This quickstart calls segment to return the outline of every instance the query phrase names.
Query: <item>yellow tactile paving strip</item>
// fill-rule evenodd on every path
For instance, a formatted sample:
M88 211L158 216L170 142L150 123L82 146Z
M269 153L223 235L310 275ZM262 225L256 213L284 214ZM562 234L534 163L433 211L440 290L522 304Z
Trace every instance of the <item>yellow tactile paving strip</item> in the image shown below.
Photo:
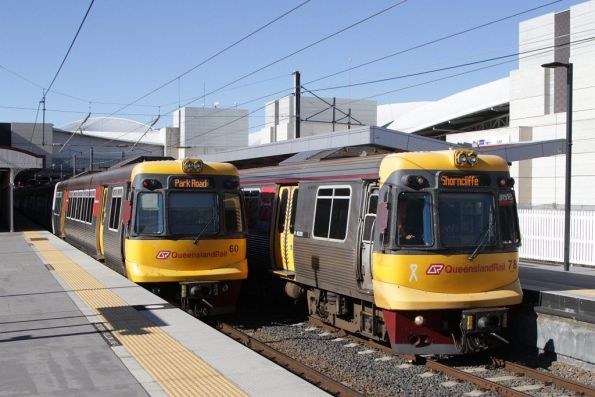
M218 372L130 306L91 275L54 247L49 241L41 240L30 241L55 271L96 315L165 391L172 396L247 396L244 392ZM27 231L26 235L30 240L40 236L36 233Z

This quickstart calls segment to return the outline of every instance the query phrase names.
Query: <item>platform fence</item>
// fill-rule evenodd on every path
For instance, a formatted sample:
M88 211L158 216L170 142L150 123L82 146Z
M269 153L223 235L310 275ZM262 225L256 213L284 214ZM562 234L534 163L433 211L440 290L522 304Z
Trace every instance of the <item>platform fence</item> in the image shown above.
M564 211L552 209L519 209L519 218L522 240L522 246L519 252L521 259L563 263L564 255ZM572 210L571 215L570 244L570 263L575 264L595 267L595 211L578 211Z

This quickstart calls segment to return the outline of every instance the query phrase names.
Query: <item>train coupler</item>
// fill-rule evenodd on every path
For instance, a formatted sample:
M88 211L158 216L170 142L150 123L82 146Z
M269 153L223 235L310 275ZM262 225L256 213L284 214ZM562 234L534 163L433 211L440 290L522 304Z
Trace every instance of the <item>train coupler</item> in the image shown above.
M202 282L184 282L180 283L180 298L181 308L188 313L197 317L202 317L232 312L235 308L236 301L239 293L240 284L236 281L206 281Z

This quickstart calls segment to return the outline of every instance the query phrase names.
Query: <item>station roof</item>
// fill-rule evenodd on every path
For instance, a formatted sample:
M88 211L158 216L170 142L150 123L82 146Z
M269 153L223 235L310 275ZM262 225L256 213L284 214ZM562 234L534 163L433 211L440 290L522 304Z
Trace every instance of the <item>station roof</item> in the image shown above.
M374 126L368 126L353 129L248 147L246 148L202 155L201 158L206 161L230 162L240 169L274 165L278 164L284 161L298 161L319 158L331 158L335 156L355 156L378 152L430 151L437 150L444 150L459 146L452 143L436 139ZM564 139L547 141L533 142L494 146L484 146L475 149L482 153L499 155L508 161L516 161L565 153Z
M38 155L21 149L13 148L15 147L0 146L0 169L4 168L21 170L24 169L39 169L44 167L45 157L42 155Z
M109 140L116 140L126 142L135 142L142 138L141 143L148 144L163 145L163 141L159 131L152 128L148 125L132 120L120 118L108 117L98 117L94 118L90 118L83 123L83 120L74 121L61 127L61 130L68 132L76 132L81 128L83 135Z

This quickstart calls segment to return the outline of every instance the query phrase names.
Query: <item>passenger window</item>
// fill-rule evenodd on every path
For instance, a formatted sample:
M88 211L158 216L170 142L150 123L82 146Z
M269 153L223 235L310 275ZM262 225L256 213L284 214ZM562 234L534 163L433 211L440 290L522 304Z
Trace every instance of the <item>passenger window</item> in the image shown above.
M342 186L340 187L325 187L318 190L317 194L315 211L313 236L317 238L336 240L344 240L347 234L347 229L349 213L351 188Z
M288 195L288 191L284 190L282 193L280 200L279 208L278 221L278 232L282 233L283 232L284 232L285 227L285 223L287 211Z
M120 212L122 201L123 191L123 187L117 187L113 188L110 208L110 217L108 226L110 230L115 231L119 229Z

